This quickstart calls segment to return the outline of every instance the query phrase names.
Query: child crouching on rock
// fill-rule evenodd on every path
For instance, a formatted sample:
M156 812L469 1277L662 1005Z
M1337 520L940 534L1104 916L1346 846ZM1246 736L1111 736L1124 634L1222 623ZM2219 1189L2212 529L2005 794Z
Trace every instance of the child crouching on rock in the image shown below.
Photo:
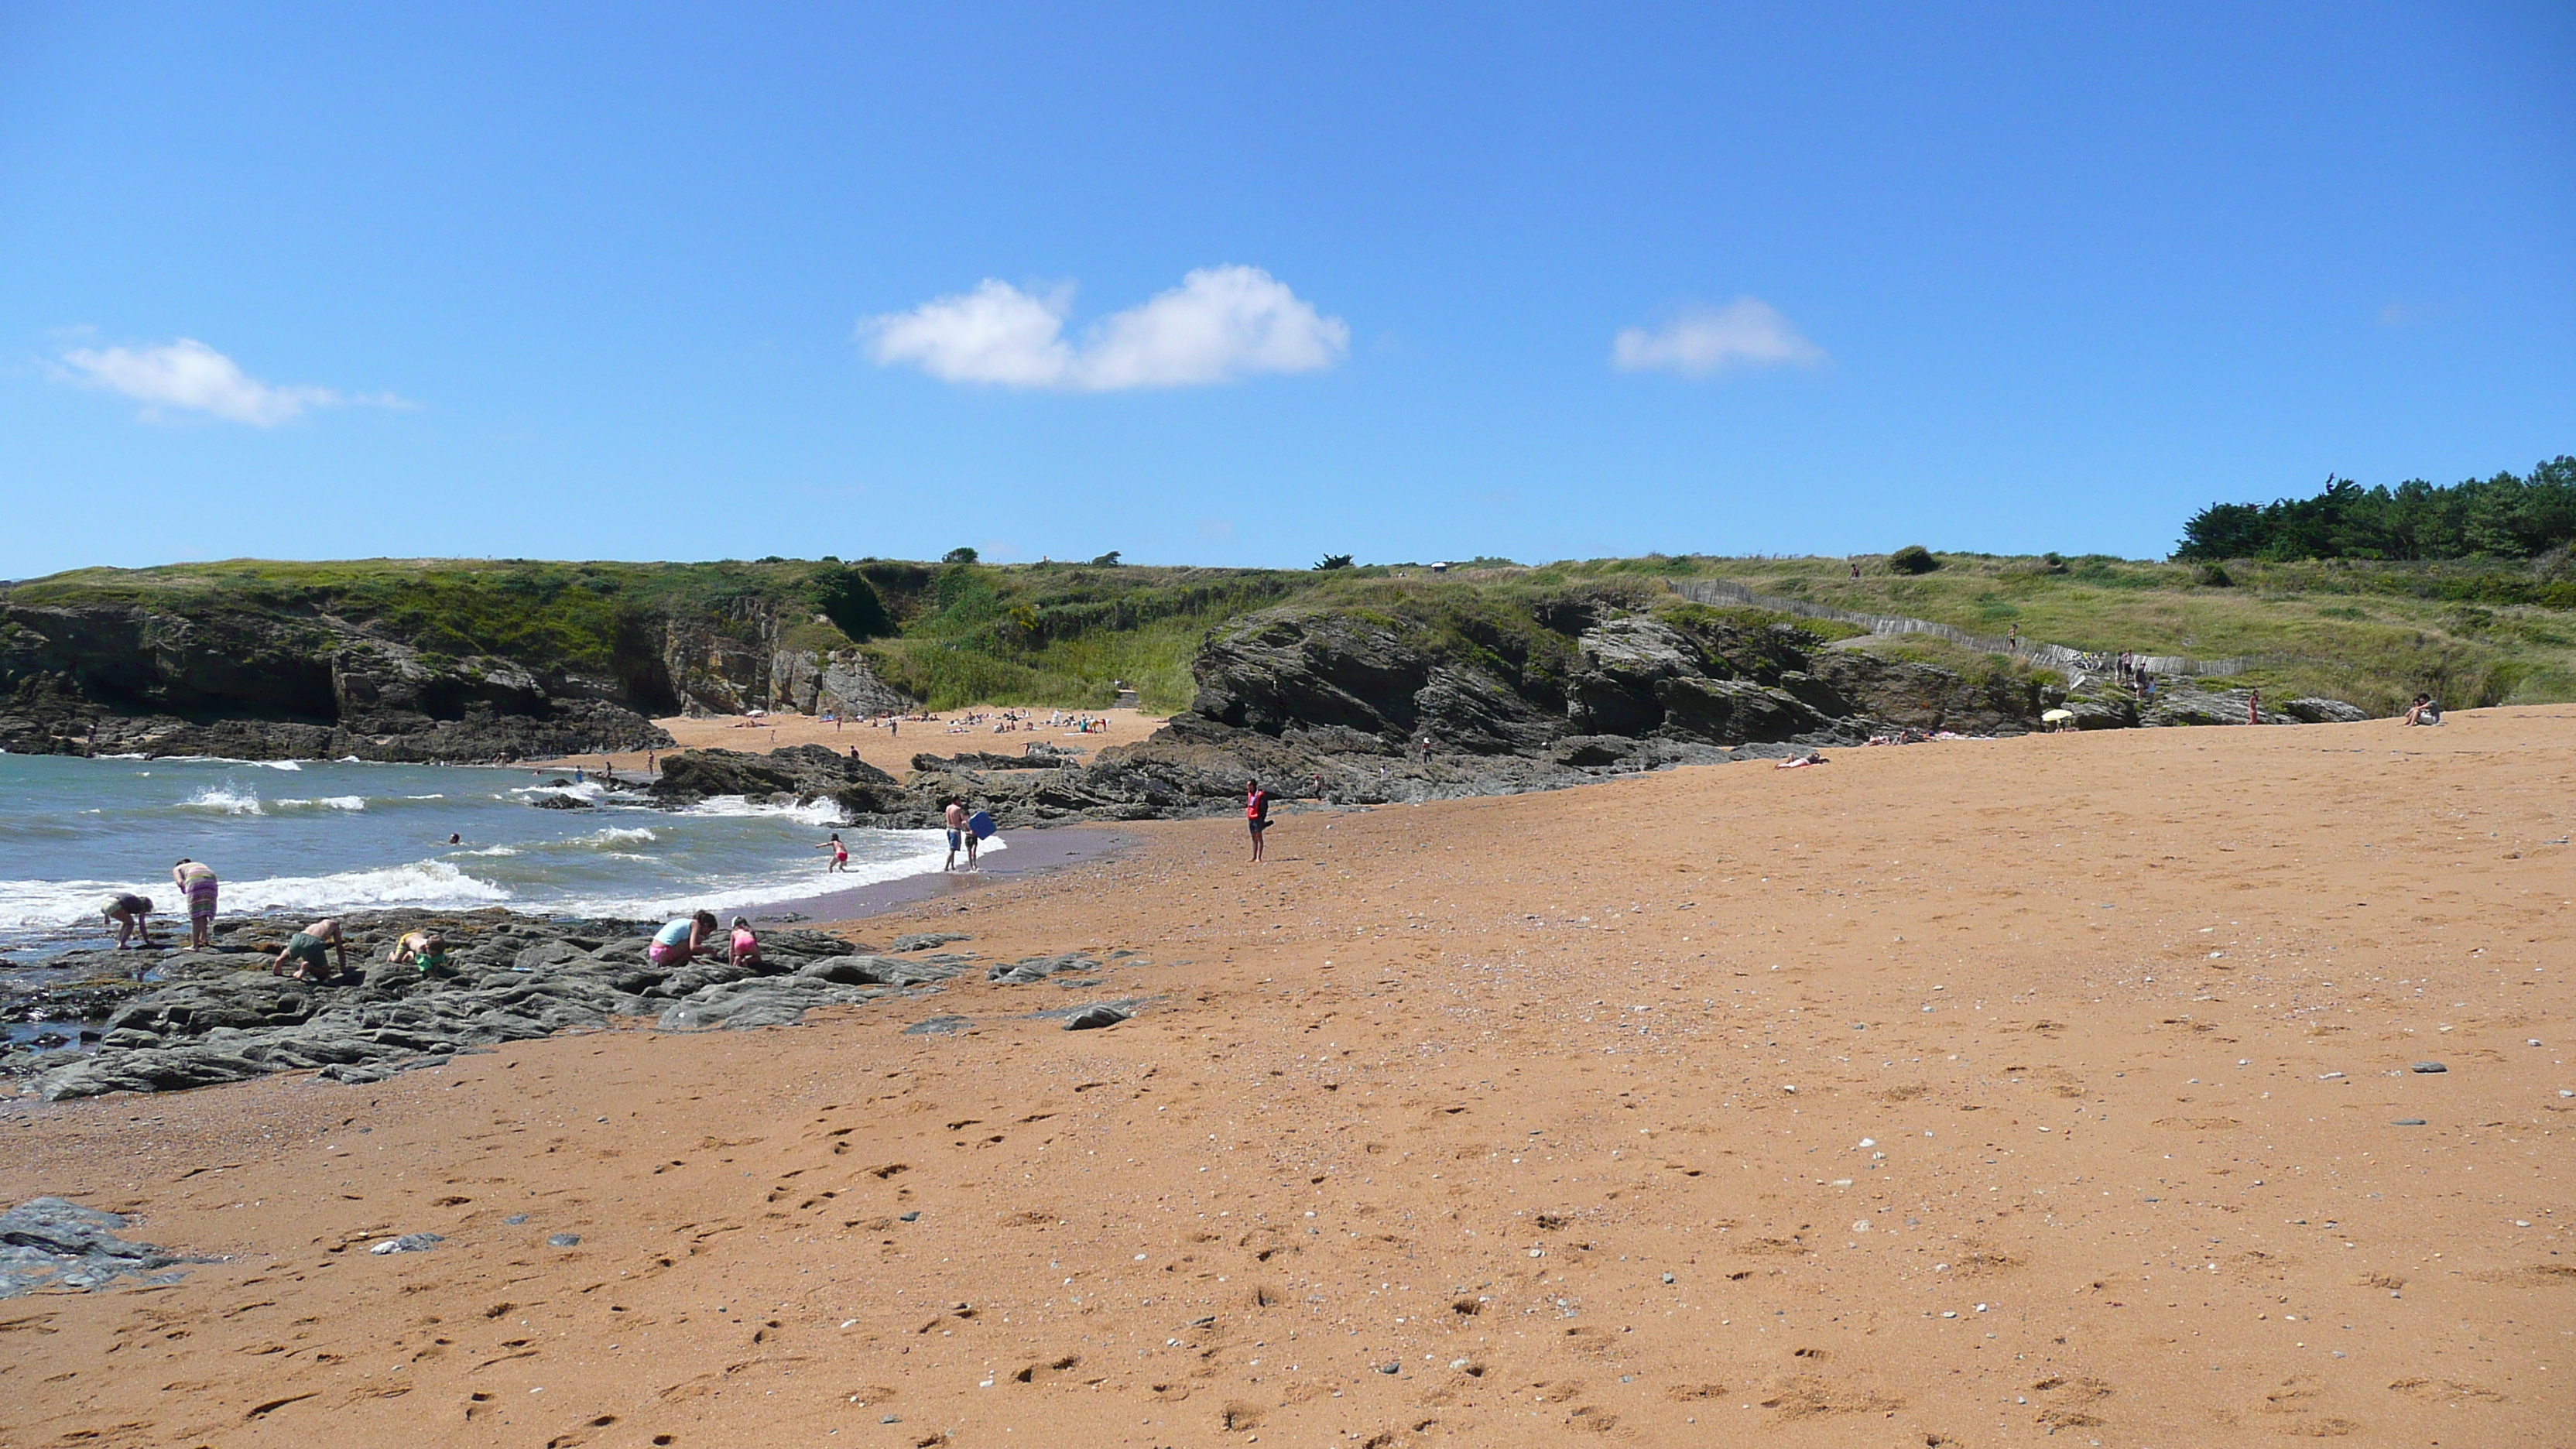
M743 916L735 916L731 923L730 951L729 955L730 963L737 968L758 967L761 963L760 944Z
M718 930L718 919L709 911L699 910L689 917L672 920L659 930L648 947L648 959L653 965L674 968L685 966L694 956L709 949L709 942Z

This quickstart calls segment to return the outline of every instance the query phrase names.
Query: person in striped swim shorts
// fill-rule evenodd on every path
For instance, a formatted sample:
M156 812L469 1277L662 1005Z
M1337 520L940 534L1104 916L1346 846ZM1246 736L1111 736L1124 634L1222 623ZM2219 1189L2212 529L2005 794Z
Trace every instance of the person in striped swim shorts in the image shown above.
M218 879L210 867L183 856L173 869L173 878L186 900L191 933L190 950L210 949L211 930L217 907Z

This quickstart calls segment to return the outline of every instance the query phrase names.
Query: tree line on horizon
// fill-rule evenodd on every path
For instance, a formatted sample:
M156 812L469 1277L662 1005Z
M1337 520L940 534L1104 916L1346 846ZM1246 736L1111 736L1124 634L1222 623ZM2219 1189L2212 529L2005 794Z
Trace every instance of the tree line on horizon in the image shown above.
M2484 557L2528 560L2576 544L2576 457L2561 455L2519 476L2508 471L2443 487L2421 480L2366 489L2352 480L2332 476L2317 495L2262 504L2213 503L2189 519L2173 557L2178 561L2347 559L2418 561Z

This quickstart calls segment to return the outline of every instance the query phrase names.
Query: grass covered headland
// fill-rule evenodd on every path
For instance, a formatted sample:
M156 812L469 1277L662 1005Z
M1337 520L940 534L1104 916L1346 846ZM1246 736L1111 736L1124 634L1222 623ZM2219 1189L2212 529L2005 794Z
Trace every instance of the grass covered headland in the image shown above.
M1124 680L1151 710L1179 710L1194 692L1190 664L1207 632L1233 616L1290 602L1409 619L1467 652L1540 661L1572 643L1555 622L1588 599L1632 608L1691 609L1670 586L1697 579L1729 581L1759 594L2085 649L2249 660L2236 682L2288 694L2327 694L2387 713L2422 688L2456 707L2576 699L2576 590L2563 541L2529 556L2429 558L2206 556L2219 532L2200 528L2174 562L1902 552L1853 560L1659 556L1527 566L1487 559L1438 571L1413 564L1257 571L1105 564L789 560L679 564L467 560L253 561L76 571L0 588L8 611L121 607L184 620L339 621L444 658L485 656L617 682L637 706L652 710L667 661L697 636L755 650L861 650L883 681L939 709L976 701L1074 708L1106 706ZM1919 656L1970 673L2026 673L2020 660L1900 635L1845 645ZM2498 481L2430 493L2477 528L2498 527ZM2524 513L2570 487L2576 465L2563 458L2514 483ZM2330 488L2326 501L2348 518L2362 505ZM1827 637L1859 629L1797 620ZM2276 532L2264 549L2293 552Z

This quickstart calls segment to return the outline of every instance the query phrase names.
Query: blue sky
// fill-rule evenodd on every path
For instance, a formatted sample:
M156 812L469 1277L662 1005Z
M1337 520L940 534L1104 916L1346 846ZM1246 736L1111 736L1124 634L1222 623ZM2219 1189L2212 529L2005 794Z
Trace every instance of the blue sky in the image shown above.
M1328 551L1377 560L1954 548L2162 555L2198 505L2311 491L2332 471L2370 483L2515 471L2576 446L2576 19L2566 5L1850 7L1316 7L1028 8L480 7L0 7L0 576L222 556L920 557L969 543L991 557L1301 565Z

